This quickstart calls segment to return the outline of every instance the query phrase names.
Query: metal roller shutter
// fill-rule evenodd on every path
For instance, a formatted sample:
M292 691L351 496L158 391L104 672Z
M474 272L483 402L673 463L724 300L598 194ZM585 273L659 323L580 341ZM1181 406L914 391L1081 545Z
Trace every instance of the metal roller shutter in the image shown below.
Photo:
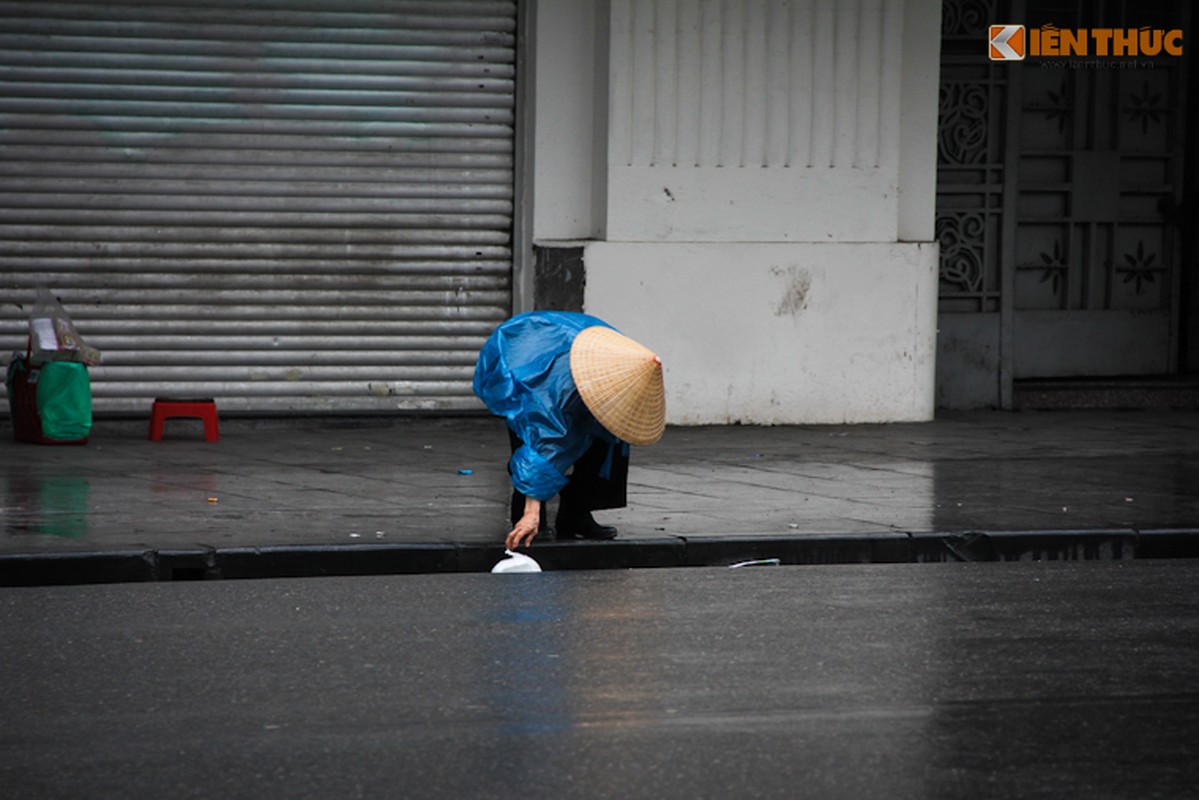
M154 396L215 396L223 411L318 411L447 410L479 408L470 391L474 359L485 338L511 307L516 2L369 2L365 0L194 0L116 3L112 2L0 2L0 347L24 349L28 310L38 285L50 285L105 362L91 371L96 412L146 411Z

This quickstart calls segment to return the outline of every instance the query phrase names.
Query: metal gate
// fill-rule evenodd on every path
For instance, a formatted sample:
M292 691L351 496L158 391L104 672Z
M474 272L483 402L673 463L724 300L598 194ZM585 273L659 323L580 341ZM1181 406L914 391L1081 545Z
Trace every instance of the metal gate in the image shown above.
M224 411L363 411L476 408L469 386L475 356L487 334L511 309L516 2L371 2L367 0L163 0L147 3L0 1L0 348L23 349L29 305L39 285L48 285L71 313L82 335L105 355L91 375L97 412L145 410L154 395L215 396Z
M1032 59L1021 62L991 62L986 55L987 28L992 24L1025 24L1028 29L1185 28L1187 8L1180 0L1027 1L948 0L944 3L937 231L942 248L938 400L945 406L1011 405L1013 381L1025 378L1061 378L1166 374L1178 370L1181 248L1176 212L1182 197L1185 88L1183 62L1177 57Z

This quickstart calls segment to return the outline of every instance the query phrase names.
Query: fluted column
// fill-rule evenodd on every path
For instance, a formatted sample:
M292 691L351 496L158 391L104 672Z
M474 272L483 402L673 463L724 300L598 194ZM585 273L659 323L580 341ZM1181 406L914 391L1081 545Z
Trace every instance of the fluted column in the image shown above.
M610 240L711 241L886 241L895 240L902 0L611 0L607 235Z

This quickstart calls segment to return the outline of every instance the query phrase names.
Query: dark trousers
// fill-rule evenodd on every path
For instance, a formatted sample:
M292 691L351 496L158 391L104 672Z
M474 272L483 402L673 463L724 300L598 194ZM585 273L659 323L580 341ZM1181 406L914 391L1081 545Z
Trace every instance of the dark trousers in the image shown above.
M595 510L624 507L627 503L627 482L629 459L625 447L621 444L611 445L607 442L597 440L574 465L566 485L559 494L558 518L567 518L588 513ZM511 505L511 520L514 525L524 514L525 496L514 488ZM513 452L523 445L522 440L509 430L510 444ZM600 477L611 453L609 477ZM541 527L545 527L545 506L543 505Z

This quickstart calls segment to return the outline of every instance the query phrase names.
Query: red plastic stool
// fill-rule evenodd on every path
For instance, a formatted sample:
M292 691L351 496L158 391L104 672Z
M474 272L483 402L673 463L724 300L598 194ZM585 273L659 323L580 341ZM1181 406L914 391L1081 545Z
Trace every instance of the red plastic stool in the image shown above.
M166 419L176 417L203 419L205 430L205 440L209 442L219 441L219 424L215 402L212 398L188 399L156 398L153 405L149 433L149 440L162 441L164 423Z

